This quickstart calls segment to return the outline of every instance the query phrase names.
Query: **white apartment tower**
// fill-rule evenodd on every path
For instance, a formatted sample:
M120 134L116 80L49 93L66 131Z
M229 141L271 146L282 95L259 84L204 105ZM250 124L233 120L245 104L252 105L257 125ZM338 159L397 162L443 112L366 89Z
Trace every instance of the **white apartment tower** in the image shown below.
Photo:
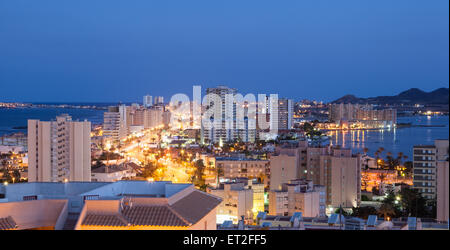
M69 115L65 114L56 117L56 121L50 121L28 120L28 153L29 163L28 170L28 182L52 182L75 181L91 181L91 141L90 137L91 127L91 123L87 121L73 121Z
M127 136L127 131L126 108L124 105L116 107L113 106L108 108L108 112L104 112L103 135L105 137L110 137L112 140L117 141Z
M229 88L225 86L219 86L215 88L207 88L206 92L207 96L206 97L208 106L211 107L207 109L213 109L213 114L220 114L220 117L211 117L211 121L215 124L210 128L204 127L202 123L202 138L209 141L214 143L222 141L223 142L235 140L237 136L235 129L236 115L236 106L234 100L234 95L237 94L237 90L233 88ZM206 116L202 119L208 119Z
M146 108L151 107L153 103L153 101L152 96L148 95L145 95L143 98L143 106Z

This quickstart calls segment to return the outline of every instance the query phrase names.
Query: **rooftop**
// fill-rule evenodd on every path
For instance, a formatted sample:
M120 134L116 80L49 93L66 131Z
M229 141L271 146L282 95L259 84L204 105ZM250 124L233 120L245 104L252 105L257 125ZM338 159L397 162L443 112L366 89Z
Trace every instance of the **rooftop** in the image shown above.
M86 207L86 216L82 219L81 226L97 226L120 227L133 226L176 227L188 227L195 224L204 217L223 201L219 198L197 190L194 190L172 204L167 201L160 201L148 199L132 200L127 204L122 207L116 212L111 213L111 210L102 208L108 206L95 206L96 200L88 201ZM120 201L110 201L110 204L118 206Z

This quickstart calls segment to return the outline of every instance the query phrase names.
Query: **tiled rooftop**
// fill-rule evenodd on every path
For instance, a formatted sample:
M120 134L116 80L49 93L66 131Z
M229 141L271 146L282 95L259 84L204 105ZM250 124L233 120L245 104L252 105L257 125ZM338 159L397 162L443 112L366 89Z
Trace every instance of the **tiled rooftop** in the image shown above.
M131 224L139 226L189 226L188 222L173 210L173 209L166 205L167 206L144 206L128 207L124 209L123 214L129 220Z
M87 214L82 223L82 225L95 226L100 225L104 226L119 227L123 227L128 225L128 222L120 215L119 214L115 215L93 214Z
M16 222L14 220L11 216L7 216L9 217L1 218L0 219L0 230L6 230L15 229L17 226Z
M171 205L173 209L189 222L193 224L202 218L221 203L222 200L219 198L203 192L195 190L190 194Z
M104 214L97 212L90 213L88 209L86 217L83 220L82 225L87 226L111 226L124 227L129 225L138 226L159 226L182 227L188 227L196 223L205 216L212 210L220 204L221 199L211 195L195 190L171 205L167 204L130 204L124 207L121 211L116 214Z

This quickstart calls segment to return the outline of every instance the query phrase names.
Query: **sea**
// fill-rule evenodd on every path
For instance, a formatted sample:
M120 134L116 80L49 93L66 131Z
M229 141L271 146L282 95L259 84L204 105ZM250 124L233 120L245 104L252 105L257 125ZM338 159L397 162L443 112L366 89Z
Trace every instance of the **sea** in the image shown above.
M20 132L26 133L27 129L26 128L28 119L38 119L43 121L47 121L54 120L58 115L63 114L68 114L72 116L72 120L78 120L82 121L87 120L95 124L101 124L103 121L103 114L106 110L98 109L91 109L69 108L44 108L31 107L27 108L0 108L0 136L13 133Z
M398 123L411 123L412 127L403 127L390 129L376 130L368 130L334 131L329 133L330 138L329 142L333 145L338 145L351 148L354 153L362 152L366 146L369 150L368 154L373 156L376 150L381 147L385 148L384 153L391 152L394 156L401 152L412 160L412 150L413 146L422 144L429 145L434 144L434 140L439 139L449 139L449 116L411 116L409 117L398 117ZM60 108L41 108L34 107L30 108L18 108L10 109L0 108L0 136L17 132L22 132L26 133L27 119L38 119L46 121L54 119L58 115L63 114L67 114L71 115L73 120L87 120L95 124L101 124L103 121L103 114L106 110L98 109ZM416 125L437 126L435 127L421 127ZM102 106L108 106L107 103ZM96 104L97 108L100 105Z
M373 130L358 130L334 131L329 133L330 139L330 144L335 145L340 145L344 147L351 148L353 153L362 153L365 147L369 149L368 154L372 156L380 147L384 147L383 157L390 151L395 157L400 152L412 159L413 145L433 145L436 139L449 139L449 116L410 116L408 117L398 117L397 123L411 123L412 127L400 127L391 129ZM421 127L416 125L426 125Z

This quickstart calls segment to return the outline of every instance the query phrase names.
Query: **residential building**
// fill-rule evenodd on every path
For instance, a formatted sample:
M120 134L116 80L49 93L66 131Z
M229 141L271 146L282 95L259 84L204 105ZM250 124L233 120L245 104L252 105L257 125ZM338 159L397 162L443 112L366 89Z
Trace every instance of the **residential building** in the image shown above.
M326 213L326 201L325 186L314 185L312 181L303 179L289 181L289 183L284 183L281 190L272 190L269 194L269 215L293 216L295 212L301 212L304 217L325 217Z
M145 95L143 98L143 104L144 108L147 108L152 106L153 105L153 101L152 96L148 95Z
M113 106L109 107L108 106L108 111L104 113L103 132L103 136L107 138L109 138L113 141L118 141L127 136L127 132L124 114L125 112L123 107Z
M437 180L436 183L437 187L436 189L436 193L437 199L436 197L437 221L449 221L449 195L450 197L449 190L449 160L445 161L438 161L436 169L436 176Z
M449 140L435 140L436 150L436 156L437 160L436 165L436 193L437 221L449 221L449 167Z
M268 160L260 160L248 158L230 157L215 157L215 168L221 169L222 175L218 177L221 179L228 179L228 180L236 178L250 178L248 179L260 178L264 184L268 185L269 179L269 173L270 169Z
M90 137L91 127L91 123L87 121L73 121L69 115L65 114L56 117L56 121L50 121L28 120L28 182L52 182L75 181L91 181L91 141Z
M281 190L283 184L295 179L305 179L312 180L315 184L326 186L326 205L334 207L338 206L349 207L357 206L360 202L361 186L361 170L362 162L361 155L353 155L351 149L338 147L339 146L317 147L309 146L306 141L299 141L295 143L289 143L277 147L275 151L270 157L270 191Z
M225 182L227 183L222 183L216 188L208 188L207 192L212 194L221 198L222 200L217 210L217 223L222 223L225 221L230 220L236 223L243 217L245 221L252 221L254 216L253 207L253 190L246 187L246 184L242 182Z
M425 199L431 200L436 199L436 191L437 183L436 166L439 161L445 161L448 157L448 139L444 140L435 140L435 145L415 145L413 148L413 187L419 191Z
M354 122L358 122L363 127L394 127L397 122L397 109L387 109L375 110L373 105L349 104L339 103L341 104L331 104L329 111L329 120L337 123Z
M214 88L206 88L206 102L208 106L208 111L211 115L212 126L204 126L202 121L202 132L201 130L202 141L214 143L221 142L232 141L237 138L235 123L236 123L236 104L234 101L234 97L237 93L236 89L223 86L218 86Z
M154 99L154 103L152 104L157 105L164 104L164 97L162 96L155 96Z
M164 114L164 108L160 106L153 106L149 108L143 108L135 110L133 118L133 123L131 123L135 126L142 126L145 128L143 129L155 128L160 126L164 124L163 116Z
M132 169L128 168L125 164L120 164L122 165L104 165L100 167L91 170L91 181L96 182L113 182L121 180L125 180L131 178L136 177L136 173Z

